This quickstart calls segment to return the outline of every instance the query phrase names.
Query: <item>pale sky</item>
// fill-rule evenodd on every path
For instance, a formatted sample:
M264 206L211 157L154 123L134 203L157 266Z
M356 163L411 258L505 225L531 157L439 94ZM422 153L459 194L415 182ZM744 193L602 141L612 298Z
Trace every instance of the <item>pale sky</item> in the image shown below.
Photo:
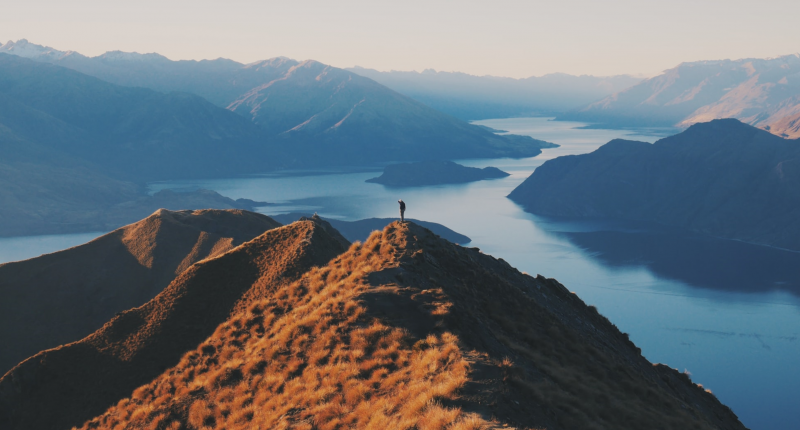
M206 59L222 57L247 62L278 56L316 60L339 67L358 65L381 70L420 70L460 71L477 75L525 77L557 72L600 75L631 74L655 75L682 62L712 59L766 58L800 52L800 0L639 0L481 1L403 0L339 1L293 0L271 1L239 0L140 0L136 1L58 0L4 0L0 6L0 41L26 38L31 42L94 56L110 50L157 52L172 59Z

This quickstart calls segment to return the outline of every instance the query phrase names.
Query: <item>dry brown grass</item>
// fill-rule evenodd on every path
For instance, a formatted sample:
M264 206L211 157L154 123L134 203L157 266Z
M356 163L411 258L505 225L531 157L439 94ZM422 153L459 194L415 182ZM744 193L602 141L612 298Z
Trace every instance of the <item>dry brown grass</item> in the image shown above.
M313 222L305 221L272 230L222 255L196 263L176 278L166 289L146 304L119 314L94 333L79 341L39 353L17 366L0 379L0 426L4 429L55 428L69 428L103 412L143 384L149 382L180 362L181 356L211 336L221 324L256 301L297 280L312 267L323 265L347 249Z
M441 404L441 400L452 399L468 378L469 366L462 354L456 337L449 333L428 336L424 341L425 348L413 348L414 341L406 331L365 317L366 310L357 297L369 287L364 276L393 262L391 247L381 248L381 233L376 233L363 244L354 244L348 252L327 267L312 270L304 278L231 318L193 352L186 354L178 365L151 383L142 387L101 416L85 424L82 428L149 428L242 429L265 428L327 429L356 428L479 429L490 425L484 419Z
M80 246L20 262L0 264L0 346L0 376L17 364L40 351L78 340L92 333L119 312L142 305L159 293L179 274L196 262L219 255L281 224L263 215L237 210L160 211L145 219L123 227Z
M709 394L676 371L648 363L629 340L606 319L555 282L520 274L502 261L442 241L417 226L394 223L323 267L310 270L297 282L266 292L263 299L234 314L197 348L183 356L180 363L82 427L86 429L416 429L475 429L500 427L566 429L743 429L736 417Z

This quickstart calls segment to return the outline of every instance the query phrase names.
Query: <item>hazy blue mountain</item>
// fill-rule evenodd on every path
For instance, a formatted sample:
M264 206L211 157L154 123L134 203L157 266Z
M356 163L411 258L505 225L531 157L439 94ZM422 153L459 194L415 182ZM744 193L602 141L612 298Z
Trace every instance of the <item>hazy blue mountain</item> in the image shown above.
M73 51L59 51L52 48L34 44L23 39L16 42L10 41L0 47L0 51L34 60L56 64L119 85L149 88L162 92L180 91L196 94L221 107L225 107L251 89L280 77L298 62L284 57L276 58L246 65L227 59L192 61L174 61L155 53L143 54L112 51L96 57L88 57Z
M172 61L160 55L114 52L91 58L72 52L58 51L22 40L2 45L0 51L66 67L119 85L145 87L162 92L181 91L193 93L249 119L278 142L281 155L285 155L290 165L354 164L380 161L408 161L437 158L523 157L539 155L539 143L528 138L498 136L440 112L362 76L313 61L299 62L284 58L277 58L246 65L223 59L207 61Z
M176 193L165 189L152 196L146 195L143 188L133 183L113 178L99 172L95 165L65 152L42 146L14 135L0 123L0 221L0 236L16 236L94 231L108 231L133 222L160 208L177 209L253 209L259 203L241 200L234 201L211 191L202 190L186 193Z
M140 181L189 177L208 177L262 171L278 166L265 133L249 121L224 109L217 107L198 96L186 93L162 93L148 89L118 86L65 68L0 53L0 123L15 135L38 143L44 147L61 150L91 162L103 173L122 179Z
M161 207L178 209L221 208L252 208L251 202L237 202L212 192L172 193L147 196L140 184L145 181L168 178L209 177L261 171L276 166L263 131L249 121L186 92L165 94L147 89L117 86L68 69L0 53L0 220L0 236L109 230L137 220Z
M565 217L588 217L651 221L715 236L791 249L800 250L800 141L781 138L733 119L726 119L693 125L683 133L659 140L655 144L622 140L613 140L590 154L560 157L546 162L508 196L535 214Z
M444 159L463 158L519 157L539 155L542 142L528 137L510 137L500 136L442 113L387 88L370 79L314 61L305 61L292 68L284 77L251 91L229 106L231 110L249 118L268 132L293 145L305 162L324 164L336 160L350 165L385 160L401 161L437 158Z
M299 63L281 72L292 61L279 59L252 66L284 75L244 94L228 111L188 92L162 92L139 87L117 85L55 64L0 53L0 210L4 221L0 236L100 230L117 227L153 211L156 203L172 209L221 208L249 208L253 206L210 194L161 196L157 200L144 194L140 183L164 179L221 177L263 172L285 167L464 157L535 156L546 143L524 136L499 136L441 113L357 75L314 62ZM188 67L185 63L168 61L157 55L119 55L115 61L166 64ZM92 60L75 53L38 52L40 59L68 59L76 62Z
M429 69L422 72L406 71L383 72L361 67L353 67L348 70L376 81L400 93L420 101L436 109L465 120L556 114L593 102L616 92L637 84L642 79L627 75L600 77L583 75L577 76L559 73L521 79L490 76L477 76L456 72L439 72Z
M559 119L595 122L613 126L668 126L687 127L693 124L723 118L736 118L748 124L762 128L785 137L800 137L800 132L796 123L792 126L791 118L797 118L800 113L800 53L771 59L753 59L710 61L684 63L657 76L591 104L561 115Z

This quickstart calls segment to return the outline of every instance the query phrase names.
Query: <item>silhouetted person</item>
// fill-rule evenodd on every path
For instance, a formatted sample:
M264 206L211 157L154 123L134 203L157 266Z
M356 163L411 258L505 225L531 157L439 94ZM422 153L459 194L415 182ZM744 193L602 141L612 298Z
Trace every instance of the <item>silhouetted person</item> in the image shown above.
M402 199L400 200L398 200L398 202L400 206L400 212L401 222L404 222L404 214L406 207L406 206Z

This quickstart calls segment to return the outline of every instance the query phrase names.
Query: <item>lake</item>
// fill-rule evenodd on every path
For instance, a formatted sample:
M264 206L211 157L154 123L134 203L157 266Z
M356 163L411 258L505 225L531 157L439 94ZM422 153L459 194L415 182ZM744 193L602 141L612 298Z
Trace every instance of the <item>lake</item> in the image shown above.
M526 213L505 196L545 160L563 155L587 153L615 137L654 142L665 130L605 130L576 128L585 124L553 121L543 118L481 120L480 124L561 144L560 148L546 149L541 156L524 159L460 160L462 164L478 167L493 166L511 173L510 177L467 184L394 189L363 181L379 175L379 169L369 168L295 172L216 180L163 182L149 185L151 193L163 189L211 189L231 198L247 198L271 203L259 210L267 215L294 212L318 212L321 216L346 220L398 216L397 199L407 202L407 217L441 223L472 238L470 245L505 260L522 271L557 279L630 335L649 360L691 372L693 380L710 389L739 416L745 425L754 429L794 429L800 420L800 369L795 362L800 353L800 254L732 241L721 240L645 225L547 219ZM37 238L0 239L0 258L8 258L11 239L18 247ZM38 252L51 252L74 242L51 240L42 242ZM27 244L25 258L30 257L33 245Z

